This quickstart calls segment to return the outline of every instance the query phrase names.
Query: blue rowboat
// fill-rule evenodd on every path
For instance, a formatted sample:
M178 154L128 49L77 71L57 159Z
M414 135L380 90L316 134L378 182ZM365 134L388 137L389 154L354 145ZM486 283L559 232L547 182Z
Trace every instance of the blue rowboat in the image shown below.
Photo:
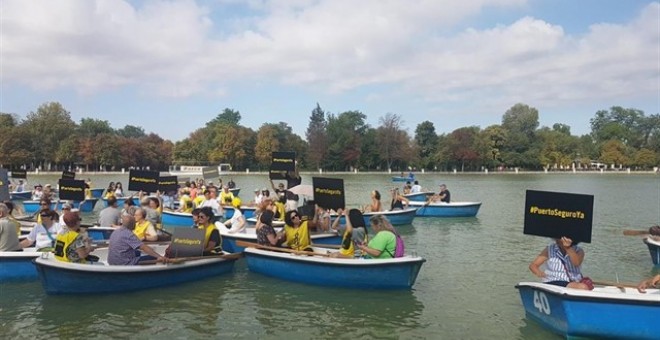
M92 264L69 263L56 260L54 257L38 258L34 261L42 284L47 294L87 294L122 293L164 286L171 286L185 282L201 280L210 277L232 272L236 259L240 256L227 256L226 258L218 257L210 257L191 260L176 264L161 264L126 266L111 266L102 261Z
M234 197L238 197L241 189L239 188L233 188L231 189L228 190L233 194Z
M476 216L482 203L480 202L450 202L452 203L434 202L427 205L423 202L414 202L412 201L408 203L410 207L418 208L417 212L417 216L436 217L472 217Z
M257 207L255 206L247 206L243 205L242 207L241 205L241 210L246 219L249 218L254 217L255 211ZM234 207L227 205L223 205L222 207L224 211L224 215L225 219L229 219L233 216L234 212Z
M75 201L73 202L73 206L74 208L78 208L81 212L91 212L93 211L98 200L97 198L89 198L82 201Z
M250 271L285 280L307 284L358 289L410 289L414 284L425 258L406 256L400 258L384 259L368 259L360 258L348 259L327 257L328 252L337 251L324 248L314 248L314 252L320 256L311 256L307 253L301 255L254 248L250 247L244 251Z
M363 217L366 225L369 226L370 223L369 220L371 216L378 215L382 215L386 217L391 224L395 226L402 225L411 225L416 215L417 209L411 206L407 208L408 209L377 212L367 212L363 213ZM345 224L345 216L341 216L340 224ZM334 220L337 216L336 214L332 214L331 217Z
M94 189L90 189L92 197L94 198L101 199L103 196L103 192L106 190L103 188L92 188Z
M229 233L227 228L219 222L216 222L216 226L220 231L222 239L222 249L227 252L234 253L244 252L245 247L237 245L236 241L242 241L256 243L257 239L256 235L256 231L254 227L246 227L243 231L235 233ZM341 243L341 237L335 232L327 232L325 233L312 233L310 236L313 243L323 244L338 245ZM277 231L279 228L283 227L284 222L281 222L281 225L274 225Z
M38 278L36 269L32 262L37 257L41 256L42 252L37 252L35 248L27 248L22 251L14 252L0 252L0 282L30 280L35 280Z
M656 266L660 266L660 241L650 238L652 237L648 237L644 239L644 242L647 246L649 250L652 260L653 264Z
M408 182L408 181L412 182L416 179L413 177L407 177L397 176L393 176L392 179L393 182Z
M162 215L162 225L170 227L189 227L193 226L193 221L191 213L176 212L173 211L163 210Z
M24 209L24 210L27 215L31 215L35 213L40 210L40 204L39 206L40 201L31 200L27 200L22 202ZM50 209L53 210L57 210L61 211L62 205L64 202L59 201L61 202L51 202Z
M13 191L11 192L10 193L10 200L30 200L32 197L32 193L29 191L25 191L19 192Z
M527 317L537 322L546 328L567 338L651 339L658 339L660 332L660 323L658 319L660 312L660 289L648 289L646 294L641 294L634 288L620 288L612 286L598 286L592 291L574 289L533 282L522 282L517 285Z
M427 197L434 195L434 193L432 192L421 192L417 193L414 193L403 195L405 197L409 200L412 201L425 202L427 201Z
M118 208L122 208L124 204L124 203L128 197L119 197L121 198L117 198L117 204ZM139 198L138 197L134 197L132 198L134 205L139 206L140 204ZM104 208L108 206L108 199L106 198L102 198Z

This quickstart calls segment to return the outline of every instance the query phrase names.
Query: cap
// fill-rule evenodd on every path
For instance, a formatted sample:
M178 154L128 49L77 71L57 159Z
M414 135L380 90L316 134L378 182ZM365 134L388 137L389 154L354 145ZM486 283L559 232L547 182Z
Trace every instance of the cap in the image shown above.
M72 212L65 212L63 216L63 220L65 224L69 227L75 226L81 219L78 213Z
M62 209L64 210L65 209L70 209L68 210L72 209L72 205L68 203L66 203L62 205Z
M254 192L260 192L260 189L256 188L255 187Z

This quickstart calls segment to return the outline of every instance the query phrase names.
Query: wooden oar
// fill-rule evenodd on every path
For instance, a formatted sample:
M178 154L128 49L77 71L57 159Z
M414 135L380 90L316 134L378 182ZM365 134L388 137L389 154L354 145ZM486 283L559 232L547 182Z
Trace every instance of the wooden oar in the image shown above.
M230 254L213 255L203 256L185 257L175 258L171 258L169 263L175 264L179 264L188 261L219 258L231 260L236 259L243 257L243 253L232 253ZM161 263L156 260L147 260L145 261L141 261L137 264L143 265L147 265Z
M312 243L311 246L314 247L328 248L333 249L340 249L341 247L341 245L337 245L323 244Z
M627 230L623 230L623 234L627 236L634 236L647 235L649 234L649 230L629 230L625 229Z
M300 251L287 248L281 248L269 246L259 245L260 244L237 240L236 242L237 246L244 247L250 247L275 251L280 252L292 253L298 255L318 256L327 257L331 256L328 254L317 253L309 251Z
M594 286L595 285L606 286L614 286L618 288L637 288L638 285L633 283L616 282L608 281L593 281Z

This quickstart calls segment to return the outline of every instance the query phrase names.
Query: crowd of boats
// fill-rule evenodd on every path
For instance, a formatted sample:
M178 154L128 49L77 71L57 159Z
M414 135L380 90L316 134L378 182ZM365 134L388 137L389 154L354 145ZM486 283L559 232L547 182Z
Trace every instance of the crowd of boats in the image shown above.
M82 264L58 261L51 252L41 252L34 248L27 248L20 252L0 252L0 282L23 280L40 280L47 294L71 294L116 293L176 284L231 273L238 259L244 258L250 271L284 280L307 284L342 287L353 289L412 289L426 259L414 254L382 259L335 257L343 237L334 230L322 230L311 235L312 247L305 250L278 248L256 243L259 207L253 204L222 205L223 219L231 219L236 210L240 210L248 223L240 232L232 232L221 222L215 223L222 237L222 252L214 255L179 258L169 263L156 263L153 258L143 253L140 266L109 265L107 261L108 248L103 246L113 232L113 228L92 226L87 229L89 237L100 246L91 254L98 259L92 263ZM597 282L593 290L580 290L535 282L520 282L515 286L519 291L526 316L551 330L568 337L597 337L651 339L660 337L660 289L649 289L644 293L639 292L636 285L614 282ZM404 208L381 211L364 211L365 225L373 215L382 215L394 226L409 225L417 218L450 217L475 217L481 205L481 202L436 202L430 199L435 193L421 190L407 191L400 196L405 198ZM176 209L162 210L162 225L170 229L194 227L192 213ZM103 189L90 189L90 196L84 201L72 203L83 213L92 211L99 200L108 205ZM32 201L24 192L12 192L12 199L21 201L27 215L39 211L39 201ZM646 237L642 241L648 247L654 266L660 266L660 239ZM158 253L163 254L169 243L150 243ZM116 197L119 207L130 198L136 206L141 203L135 197ZM392 181L415 182L414 177L393 177ZM332 220L345 218L333 211L328 211ZM61 202L54 202L50 209L62 210ZM274 227L281 228L285 222L275 222ZM24 223L23 231L28 233L30 225ZM232 188L237 197L240 189Z

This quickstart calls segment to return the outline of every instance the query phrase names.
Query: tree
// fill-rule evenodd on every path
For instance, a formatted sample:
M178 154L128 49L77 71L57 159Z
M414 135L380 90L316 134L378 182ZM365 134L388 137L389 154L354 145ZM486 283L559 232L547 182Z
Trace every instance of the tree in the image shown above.
M216 136L214 140L215 148L209 152L209 161L216 163L220 163L225 162L239 167L244 166L250 152L250 140L254 134L253 130L240 126L232 126L225 124L220 124L215 126L216 132Z
M466 165L473 170L477 170L482 163L482 151L485 146L480 141L480 128L475 126L456 129L447 138L445 146L447 153L457 165L460 165L461 171L464 171Z
M35 112L29 113L23 124L24 125L32 143L30 150L35 161L42 164L45 162L51 162L55 160L55 156L59 143L69 137L75 129L75 124L72 120L69 112L65 110L61 104L56 102L52 102L41 105Z
M629 159L626 155L626 148L622 141L618 140L610 140L605 142L602 148L600 159L600 161L606 164L621 165L628 165Z
M347 111L336 116L332 114L328 116L328 136L329 150L328 157L333 168L347 170L353 167L358 167L358 160L360 159L361 147L361 138L368 127L365 123L366 115L358 111Z
M648 129L653 129L649 126L645 126L645 117L643 111L635 109L627 109L617 106L612 106L609 111L601 110L597 111L594 118L590 120L593 138L599 143L603 143L612 140L620 140L624 145L639 148L643 146L648 133Z
M503 116L502 121L502 127L506 132L507 138L501 152L503 160L509 165L535 168L539 166L538 155L540 150L540 146L536 138L535 133L539 125L538 118L538 110L527 105L519 103L510 108Z
M205 125L208 127L212 127L216 125L227 124L225 125L237 126L241 120L241 116L240 112L227 108L226 108L212 120Z
M435 131L435 128L433 123L429 121L425 121L417 125L415 132L415 142L419 151L418 155L421 160L421 164L423 168L433 168L435 164L434 157L438 148L438 137Z
M317 102L317 107L312 111L306 134L307 141L309 148L307 158L311 164L314 164L317 169L322 167L326 157L328 145L327 126L327 122L325 118L325 112L320 107Z
M139 138L147 136L143 128L131 125L126 125L122 128L116 130L117 135L118 135L125 138Z
M255 156L258 163L263 166L268 168L272 160L272 152L281 151L280 147L279 142L277 138L277 128L271 124L263 124L260 128L257 133L257 140L255 148Z
M643 168L649 169L658 164L658 159L655 153L648 149L642 148L635 153L634 158L634 164Z
M414 156L411 152L410 138L406 132L400 127L403 123L400 116L396 114L388 113L378 121L382 124L377 128L376 143L377 143L380 157L386 162L386 167L391 170L393 162L398 161L404 162L412 160Z
M90 118L82 118L78 127L77 131L79 136L84 137L93 138L99 135L104 134L114 134L114 131L110 125L109 121Z

